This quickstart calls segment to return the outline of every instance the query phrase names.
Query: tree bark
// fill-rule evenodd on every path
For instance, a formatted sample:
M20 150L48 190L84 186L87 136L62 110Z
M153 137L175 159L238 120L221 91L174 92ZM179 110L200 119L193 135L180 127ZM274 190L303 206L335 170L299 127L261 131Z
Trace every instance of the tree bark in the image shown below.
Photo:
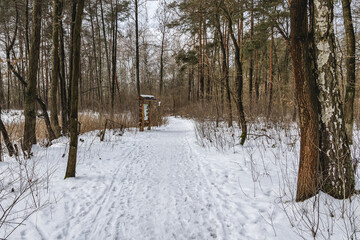
M353 132L354 110L355 89L356 69L356 62L355 55L356 51L355 44L355 37L351 11L351 0L342 0L343 14L344 22L346 37L347 53L345 62L346 68L346 87L344 107L344 118L347 136L348 138L349 144L352 144Z
M321 116L321 168L323 180L322 185L322 190L335 198L341 199L350 197L354 192L355 185L354 174L352 166L349 146L346 134L344 118L336 71L335 40L333 25L333 0L314 0L315 35L314 36L316 47L317 70L318 80L317 84L319 88L319 97Z
M307 31L308 26L307 15L307 1L299 0L292 0L290 6L291 30L291 52L293 67L295 86L295 94L298 106L300 124L300 132L301 136L300 147L300 159L297 186L296 201L303 201L316 195L318 191L319 181L318 177L319 165L319 133L318 104L316 96L316 86L314 77L312 73L312 69L314 60L311 56L311 37Z
M216 27L219 34L220 46L223 57L222 60L222 77L225 81L226 92L226 96L228 101L228 126L231 127L232 127L232 113L231 96L230 92L229 75L229 69L227 63L227 57L226 50L224 42L224 40L220 25L220 17L217 13L216 16Z
M27 80L27 85L25 95L24 113L25 117L24 132L23 147L24 151L27 151L30 155L32 145L36 143L36 135L35 131L36 125L36 108L35 101L36 103L37 83L37 74L39 63L38 61L39 57L40 48L41 20L41 0L33 0L32 26L31 41L29 60L29 68Z
M104 17L103 5L102 0L100 0L100 4L101 18L102 24L103 38L105 50L106 61L107 65L106 63L108 74L108 80L110 86L112 83L110 79L111 79L111 66L108 46L106 34L106 30L105 32L106 27ZM112 94L112 90L110 87L110 95Z
M235 80L236 78L237 98L237 104L239 116L239 120L241 127L242 131L240 143L242 145L244 145L247 135L247 127L244 110L242 99L243 83L242 67L242 63L240 60L240 53L241 53L239 44L238 43L233 30L233 26L232 17L229 12L225 8L224 11L226 11L229 29L230 36L233 42L233 43L235 50L235 57L236 73Z
M111 98L111 119L113 122L114 116L114 102L115 94L116 76L117 78L116 69L117 63L116 59L117 53L117 40L118 22L117 20L118 16L117 7L114 8L117 10L115 10L113 27L113 39L112 58L112 79ZM116 2L116 7L117 5L117 0Z
M49 108L51 113L50 118L52 126L56 137L60 137L60 129L58 117L57 98L58 88L59 80L58 82L59 70L59 56L58 52L59 46L59 20L61 16L60 8L60 4L59 0L54 0L53 5L53 18L52 41L52 76L50 90L50 106Z
M139 60L140 62L139 55L139 37L138 20L138 0L135 0L135 26L136 44L136 80L137 92L140 97L141 92L140 87L140 71Z
M80 73L80 61L81 39L81 32L82 18L84 6L84 0L77 0L77 6L76 10L74 27L73 38L73 57L72 88L71 94L70 131L70 143L69 154L66 172L65 179L71 177L75 177L76 171L77 150L78 140L78 81Z
M271 28L271 32L270 49L270 74L269 79L270 77L269 90L269 96L268 109L267 118L269 118L271 114L272 108L273 89L273 78L274 72L273 65L273 55L274 43L273 32L273 28Z
M252 47L250 47L250 57L249 76L249 90L250 106L252 102L253 84L253 70L254 66L253 53ZM250 3L251 4L250 8L250 38L251 44L253 39L254 25L254 0L251 0Z
M66 88L65 63L65 56L64 35L64 31L61 19L59 23L60 35L60 75L59 73L60 79L60 86L61 106L61 113L62 129L62 133L66 135L69 133L69 125L68 100L66 92Z
M69 132L70 130L70 119L71 101L72 83L73 63L73 37L74 33L75 21L77 5L77 0L72 0L72 12L71 17L70 32L69 51L69 69L68 76L69 74L68 89L68 100L67 105L68 103L68 109L67 111L69 115L68 117L69 121Z
M4 91L3 81L1 69L1 63L0 65L0 105L4 103L5 102Z
M164 68L164 62L163 60L164 52L165 36L165 29L163 29L164 31L162 34L161 48L160 57L160 76L159 89L159 93L160 97L162 96L163 92L163 84ZM165 26L163 27L165 28Z

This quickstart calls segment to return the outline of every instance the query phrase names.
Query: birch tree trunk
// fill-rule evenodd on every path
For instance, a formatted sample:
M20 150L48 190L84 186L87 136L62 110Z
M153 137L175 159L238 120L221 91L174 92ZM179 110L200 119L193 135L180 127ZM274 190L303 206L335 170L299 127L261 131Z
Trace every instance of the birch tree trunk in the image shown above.
M354 191L355 184L348 140L346 135L344 118L341 104L340 93L336 72L335 39L333 24L333 0L314 0L314 9L315 31L314 37L316 50L317 71L318 79L317 83L319 90L319 97L321 116L320 122L321 124L321 141L320 151L322 179L322 190L335 198L341 199L350 197Z

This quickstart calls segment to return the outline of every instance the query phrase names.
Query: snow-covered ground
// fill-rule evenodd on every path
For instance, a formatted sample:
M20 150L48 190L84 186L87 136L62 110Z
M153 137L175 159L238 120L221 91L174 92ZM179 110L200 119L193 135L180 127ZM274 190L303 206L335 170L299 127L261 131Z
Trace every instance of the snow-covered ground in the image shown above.
M68 138L60 138L49 148L34 147L34 157L29 161L35 161L39 172L48 172L52 173L42 190L42 201L50 200L50 204L33 215L11 235L10 239L79 239L160 240L183 239L227 239L231 240L252 239L311 239L310 227L298 223L301 218L310 218L309 224L316 223L316 219L311 213L305 214L303 209L312 205L311 199L308 205L294 203L291 194L295 193L297 150L298 146L297 138L289 136L279 144L280 138L285 138L284 133L280 133L270 139L264 136L254 136L247 142L245 147L235 146L228 150L220 152L214 147L204 147L199 144L195 134L193 121L179 118L170 117L168 125L143 132L128 131L121 136L115 132L108 132L104 142L100 142L96 131L80 136L76 178L64 180L68 148ZM330 236L334 239L347 239L341 224L320 222L320 229L332 228L322 236ZM3 170L10 163L15 161L7 157L0 166ZM335 210L334 217L329 219L339 219ZM336 201L331 201L334 207L338 206ZM353 211L359 214L359 208ZM320 201L321 208L325 205ZM0 229L1 235L5 229Z

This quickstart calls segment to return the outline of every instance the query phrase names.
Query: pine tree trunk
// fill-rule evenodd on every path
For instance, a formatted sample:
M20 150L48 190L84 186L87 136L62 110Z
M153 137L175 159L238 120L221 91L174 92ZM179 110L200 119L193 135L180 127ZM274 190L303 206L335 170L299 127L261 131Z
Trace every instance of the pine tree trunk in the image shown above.
M53 129L56 137L60 137L60 129L58 117L57 99L58 87L59 64L59 56L58 52L59 44L59 19L61 16L60 8L60 4L59 0L54 0L53 5L53 15L52 50L52 75L50 91L50 106L49 108L51 113L50 118Z
M356 69L355 60L356 62L355 55L356 51L355 46L355 37L351 11L351 0L342 0L344 22L346 37L347 53L345 62L346 68L346 89L344 107L344 116L346 131L349 143L352 144L353 134L354 108L355 90Z
M78 97L78 83L80 72L80 61L81 39L81 32L82 18L84 6L84 0L77 0L77 6L76 10L74 27L73 38L73 57L72 87L71 95L70 128L70 143L69 154L65 178L75 177L76 171L77 150L78 140Z
M312 70L314 60L311 56L311 39L308 34L307 29L307 2L302 0L292 0L290 6L291 28L291 55L292 59L295 85L295 94L298 106L300 125L301 142L300 143L300 159L297 186L296 201L303 201L316 195L318 191L319 147L319 134L318 103L316 97L316 87Z
M25 95L24 113L25 117L24 132L23 146L24 150L30 153L32 145L36 143L36 135L35 131L36 125L36 108L37 78L37 74L39 63L38 61L39 57L40 48L41 18L41 0L34 0L33 3L32 24L31 43L29 61L29 68L27 81L27 85Z
M341 199L350 197L353 194L355 185L354 174L351 162L349 145L346 134L342 105L336 72L335 39L333 24L333 0L314 0L314 7L315 31L314 37L316 49L317 69L320 107L321 113L321 168L323 180L322 186L322 190L335 198Z

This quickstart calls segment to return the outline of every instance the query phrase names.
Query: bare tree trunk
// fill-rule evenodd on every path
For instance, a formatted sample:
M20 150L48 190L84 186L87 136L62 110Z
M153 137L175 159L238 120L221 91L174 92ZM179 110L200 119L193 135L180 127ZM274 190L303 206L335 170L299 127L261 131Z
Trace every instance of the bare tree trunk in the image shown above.
M103 98L102 88L101 79L101 75L100 70L101 72L101 66L98 65L98 58L96 48L95 32L93 19L92 14L90 14L90 18L92 34L92 38L93 52L95 64L96 82L97 86L98 102L99 120L100 124L102 124L103 114L104 109ZM101 65L101 60L99 60L100 62ZM101 58L101 57L102 56L98 57Z
M66 135L69 133L69 122L68 103L67 99L68 100L66 92L66 88L65 63L65 55L64 36L64 32L62 22L61 20L59 24L60 34L60 66L61 68L59 76L60 76L60 86L61 106L61 111L62 129L62 133ZM62 5L61 8L63 7Z
M38 61L39 57L40 48L41 18L41 0L33 0L32 26L31 41L29 67L25 97L24 112L25 117L24 132L23 146L24 150L30 154L32 145L36 143L36 135L35 131L36 125L36 107L37 79L37 74L39 63Z
M318 176L319 166L319 133L318 104L316 96L316 86L312 72L314 60L311 56L311 52L312 40L307 30L308 26L307 15L307 1L299 0L292 0L290 6L291 28L291 53L293 65L295 88L295 93L299 111L301 140L300 145L300 160L297 185L296 201L303 201L317 194L319 187L319 180Z
M113 120L114 116L114 106L115 90L116 76L117 78L116 72L116 68L117 44L117 37L118 23L117 19L118 15L117 7L114 8L117 10L115 10L113 27L113 39L112 58L112 79L111 98L111 120ZM116 7L117 5L117 0L116 2Z
M102 28L104 40L105 52L106 59L107 65L106 63L108 74L108 81L110 86L111 84L111 79L110 81L111 76L111 72L110 59L109 51L107 41L106 33L105 28L106 28L105 23L104 16L103 5L102 0L100 0L100 8L101 14ZM110 87L110 94L112 94L111 89Z
M1 118L2 110L3 101L0 101L0 133L1 131L0 138L0 163L2 160L2 149L1 138L1 134L3 135L4 141L6 146L8 150L9 156L11 156L15 154L15 151L13 146L11 142L6 129L4 123L3 123ZM1 71L0 72L0 83L2 80ZM1 70L1 67L0 69Z
M3 81L1 69L1 63L0 65L0 105L2 105L5 101L4 92Z
M232 39L235 50L235 59L236 71L236 75L237 99L237 103L239 116L242 132L240 144L244 145L247 135L247 126L245 116L242 99L243 82L242 67L242 63L240 60L240 47L238 43L233 30L233 26L232 17L229 12L225 9L224 10L226 11L227 15L229 30L230 36Z
M59 19L61 16L60 8L60 4L59 0L54 0L53 5L53 15L52 50L52 75L50 91L50 107L49 107L51 114L50 116L51 118L52 127L54 131L56 137L60 137L60 128L58 118L57 98L58 88L59 65L59 56L58 52L59 44Z
M69 115L68 117L69 121L69 132L70 130L70 121L71 115L70 117L71 103L72 82L73 64L73 41L74 29L76 13L77 5L77 0L72 0L72 8L70 32L69 49L69 69L68 76L69 74L68 89L68 100L67 105L68 103L68 109L67 111Z
M1 114L1 105L0 107L0 130L4 139L5 144L8 150L9 156L16 154L15 150L8 135L7 131L3 122L2 123ZM0 143L1 145L1 140Z
M65 179L71 177L75 177L76 171L77 150L78 140L78 86L78 81L80 73L80 61L81 39L81 32L82 18L84 6L84 0L73 0L77 2L77 6L76 10L74 27L73 38L73 56L72 89L71 94L70 131L70 143L69 154L66 172Z
M260 82L259 73L259 51L257 50L255 50L255 90L256 102L258 102L260 97L259 87L260 85L259 80Z
M355 89L356 71L356 62L355 55L356 51L355 44L355 37L351 11L351 0L342 0L343 11L343 15L345 28L346 37L347 53L345 65L346 65L346 89L344 107L344 118L347 136L348 138L349 144L352 144L353 132L354 110Z
M253 67L254 63L253 56L253 51L254 50L250 49L250 58L249 77L249 90L250 106L252 102L253 84ZM254 0L251 0L250 3L251 4L250 8L250 41L254 40L253 39L254 25Z
M27 57L30 53L30 46L29 33L28 29L29 31L29 0L26 0L25 7L25 33L26 41L25 39L26 47L26 55Z
M322 185L322 190L335 198L341 199L350 197L354 192L355 185L354 174L351 162L349 145L346 134L344 118L338 83L336 72L335 39L333 24L333 0L314 0L314 8L315 32L314 36L316 47L317 70L318 80L317 84L319 88L319 98L321 110L321 159L322 161L321 168L323 180Z
M202 39L202 35L203 17L201 13L202 9L202 1L200 0L199 3L199 23L198 36L199 46L198 53L199 57L198 68L198 73L197 92L197 96L198 100L201 99L203 99L204 95L204 80L203 61L203 52Z
M140 87L140 71L139 60L140 62L139 55L139 37L138 20L138 0L135 0L135 23L136 41L136 80L137 92L140 97L141 92Z
M221 31L220 22L220 18L218 14L216 14L216 24L217 30L219 34L220 45L223 57L222 60L222 76L225 81L226 93L227 98L228 102L228 126L231 127L232 127L232 113L231 98L229 80L229 69L227 63L227 58L226 49L225 47L223 35Z
M273 77L274 73L273 64L273 57L274 41L273 32L273 28L271 28L271 33L270 50L270 75L269 92L269 98L268 107L267 118L269 118L271 114L272 108L273 89Z
M164 56L165 38L165 29L166 27L165 22L162 31L162 36L160 54L160 76L159 89L159 93L160 97L162 96L163 92L163 88L164 82L163 84L164 70Z

